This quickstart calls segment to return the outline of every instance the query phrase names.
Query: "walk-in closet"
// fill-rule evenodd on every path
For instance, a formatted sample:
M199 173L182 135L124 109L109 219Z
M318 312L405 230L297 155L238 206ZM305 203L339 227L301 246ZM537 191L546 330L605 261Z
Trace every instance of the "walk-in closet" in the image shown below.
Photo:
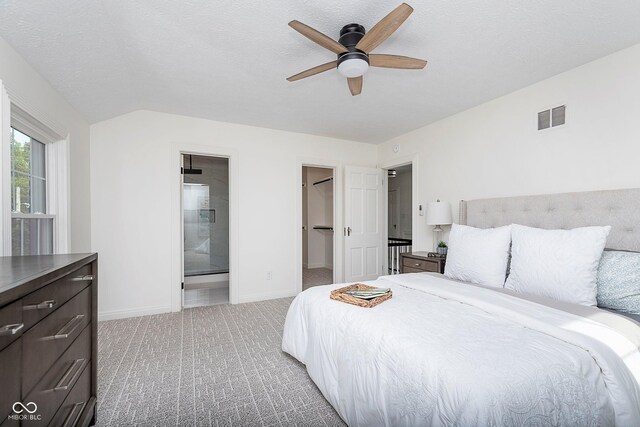
M303 290L313 286L333 283L334 231L333 227L334 211L334 170L329 168L311 167L304 166L302 171L303 189L302 193L303 239L302 245L303 249L302 259L303 265Z

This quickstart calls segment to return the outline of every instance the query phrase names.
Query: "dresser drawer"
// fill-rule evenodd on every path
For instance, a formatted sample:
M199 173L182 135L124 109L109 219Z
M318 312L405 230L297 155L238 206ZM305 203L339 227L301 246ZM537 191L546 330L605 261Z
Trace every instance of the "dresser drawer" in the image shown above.
M57 427L61 426L68 427L72 427L79 426L79 422L82 414L89 404L91 397L91 367L87 366L71 391L57 412L49 425Z
M0 350L1 350L21 336L26 329L23 322L22 311L22 305L20 301L18 301L0 308Z
M52 367L44 376L24 401L35 402L38 406L38 413L42 415L42 420L47 421L51 420L82 373L85 367L89 365L91 353L91 325L88 325L80 335L60 358L56 361ZM23 421L23 425L42 425L42 421L36 421L28 422Z
M22 299L23 319L27 330L62 305L89 285L92 281L91 270L91 265L86 265L60 279L28 295Z
M23 369L22 396L27 395L36 384L65 350L69 347L91 320L91 294L92 286L89 286L25 333L23 337Z
M439 265L437 261L433 261L423 260L407 257L403 257L403 267L405 272L409 272L406 267L413 269L419 270L423 272L439 272Z
M20 402L20 376L19 374L21 366L21 356L22 342L18 340L0 352L0 424L5 425L13 425L18 423L7 419L8 415L13 413L12 407L15 402Z

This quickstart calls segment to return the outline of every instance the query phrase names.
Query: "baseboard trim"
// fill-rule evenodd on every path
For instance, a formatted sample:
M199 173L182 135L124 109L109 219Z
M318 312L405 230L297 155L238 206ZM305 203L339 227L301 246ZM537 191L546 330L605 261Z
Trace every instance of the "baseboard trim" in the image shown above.
M219 282L213 282L205 283L209 286L203 286L202 287L203 283L193 283L189 284L185 283L184 291L187 291L205 289L220 289L229 288L229 281L221 281Z
M297 295L297 290L288 290L286 291L257 293L240 297L238 303L246 303L262 301L281 298L292 297Z
M307 269L311 269L324 268L326 264L322 263L319 263L315 264L308 264L306 267Z
M225 273L223 274L219 274L199 276L195 276L185 277L184 281L185 285L194 284L210 283L225 282L229 283L229 273Z
M144 307L122 310L117 310L101 312L98 313L98 320L100 321L121 319L126 318L135 317L158 314L168 313L172 311L170 306L155 306L153 307Z

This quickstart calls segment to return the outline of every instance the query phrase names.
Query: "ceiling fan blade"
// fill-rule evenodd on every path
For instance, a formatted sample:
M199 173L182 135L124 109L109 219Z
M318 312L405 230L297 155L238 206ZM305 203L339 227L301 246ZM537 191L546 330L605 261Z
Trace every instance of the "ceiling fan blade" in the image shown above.
M288 81L292 82L321 73L337 67L337 61L333 61L326 63L306 70L294 75L287 78Z
M349 88L352 95L353 96L359 95L361 93L362 89L363 82L363 78L361 75L360 77L350 78L347 79Z
M294 21L289 22L289 26L290 26L297 31L314 42L327 49L337 54L344 53L348 51L346 47L322 33L296 20L292 20Z
M410 15L413 11L412 7L405 3L403 3L391 12L380 21L368 32L364 36L357 44L356 48L368 53L378 46L383 42L400 27L400 26Z
M426 60L397 55L377 54L370 54L369 58L370 66L376 67L402 69L423 69L427 64Z

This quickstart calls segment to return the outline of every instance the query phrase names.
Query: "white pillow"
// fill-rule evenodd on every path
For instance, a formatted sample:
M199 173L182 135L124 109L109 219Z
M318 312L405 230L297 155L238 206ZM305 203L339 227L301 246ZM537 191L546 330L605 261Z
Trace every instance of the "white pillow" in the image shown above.
M505 288L525 293L544 296L571 303L592 306L596 306L597 285L597 270L611 227L587 227L568 230L546 230L516 225L512 225L512 240L510 273L506 282Z
M511 226L487 229L481 229L463 225L453 224L449 239L449 246L445 268L445 276L454 279L489 286L503 288L505 280L511 237Z

